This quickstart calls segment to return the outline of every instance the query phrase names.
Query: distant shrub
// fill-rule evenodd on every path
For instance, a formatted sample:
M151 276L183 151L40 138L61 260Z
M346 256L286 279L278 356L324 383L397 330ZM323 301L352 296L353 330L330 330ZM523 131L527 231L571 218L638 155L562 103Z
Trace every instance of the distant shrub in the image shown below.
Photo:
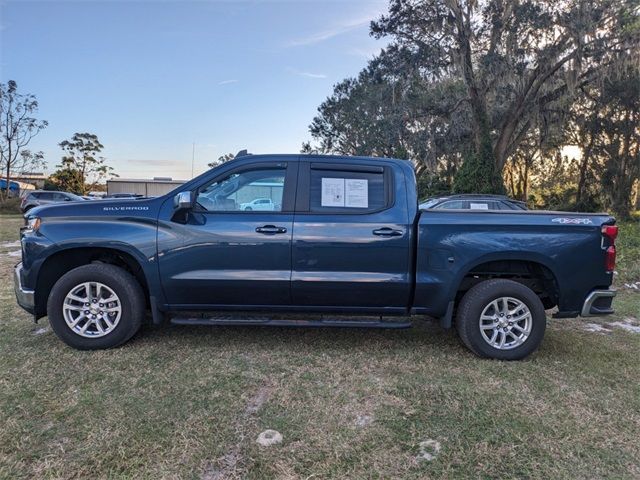
M497 170L494 159L490 142L487 140L482 144L479 152L475 152L468 155L455 177L453 185L453 193L459 193L500 194L505 194L504 182L501 173Z
M595 195L586 194L580 202L576 204L577 188L575 185L561 185L556 186L536 189L529 195L528 202L530 208L542 210L572 211L579 212L597 212L605 210L600 200Z
M449 181L441 175L430 172L423 172L417 179L418 198L421 200L434 196L443 195L451 193L452 186Z

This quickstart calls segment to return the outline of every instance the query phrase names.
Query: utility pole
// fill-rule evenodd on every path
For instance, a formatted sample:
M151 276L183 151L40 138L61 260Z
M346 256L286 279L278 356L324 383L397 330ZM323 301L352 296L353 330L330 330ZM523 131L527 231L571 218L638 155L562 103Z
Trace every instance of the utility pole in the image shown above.
M192 156L191 175L192 180L194 177L194 168L195 150L195 142L193 142L192 147Z

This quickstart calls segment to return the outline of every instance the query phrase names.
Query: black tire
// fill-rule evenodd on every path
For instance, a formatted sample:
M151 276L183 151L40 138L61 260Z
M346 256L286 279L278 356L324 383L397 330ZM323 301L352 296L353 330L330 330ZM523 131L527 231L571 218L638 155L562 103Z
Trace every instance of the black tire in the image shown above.
M96 263L76 268L68 272L57 281L50 292L47 305L48 318L52 328L58 337L68 345L79 350L89 350L113 348L126 342L139 330L145 314L145 300L143 290L138 282L130 273L116 266L105 264ZM112 331L103 336L96 338L88 338L75 333L67 324L63 315L63 304L66 296L73 288L84 282L101 282L113 290L120 300L122 310L120 320Z
M252 211L252 207L245 207L245 211Z
M542 341L546 327L546 316L543 304L537 295L529 288L512 280L500 279L492 279L477 284L466 293L459 304L455 321L455 325L462 342L473 352L480 357L504 360L519 360L525 358L537 349ZM503 350L493 346L484 339L480 327L480 318L485 308L493 301L502 297L511 297L523 303L528 308L531 315L531 331L523 343L511 349Z

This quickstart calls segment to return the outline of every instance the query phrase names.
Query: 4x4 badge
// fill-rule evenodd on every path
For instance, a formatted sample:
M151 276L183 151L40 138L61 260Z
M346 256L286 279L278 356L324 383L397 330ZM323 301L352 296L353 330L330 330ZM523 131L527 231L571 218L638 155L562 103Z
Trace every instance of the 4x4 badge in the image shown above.
M593 223L591 219L587 218L573 218L559 217L561 218L556 218L552 219L552 222L554 222L562 224L583 224L587 225Z

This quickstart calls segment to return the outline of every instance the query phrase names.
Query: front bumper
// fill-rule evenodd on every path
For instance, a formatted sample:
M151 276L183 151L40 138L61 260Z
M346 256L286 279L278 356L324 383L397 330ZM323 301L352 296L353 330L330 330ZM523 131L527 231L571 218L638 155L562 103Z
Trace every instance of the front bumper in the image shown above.
M35 308L34 291L24 288L22 284L22 275L23 267L21 262L14 267L14 290L16 295L17 303L24 309L30 313L34 314Z
M616 290L610 289L605 290L595 290L590 293L585 300L580 315L583 317L590 317L606 315L614 313L612 306L613 299L616 295Z

